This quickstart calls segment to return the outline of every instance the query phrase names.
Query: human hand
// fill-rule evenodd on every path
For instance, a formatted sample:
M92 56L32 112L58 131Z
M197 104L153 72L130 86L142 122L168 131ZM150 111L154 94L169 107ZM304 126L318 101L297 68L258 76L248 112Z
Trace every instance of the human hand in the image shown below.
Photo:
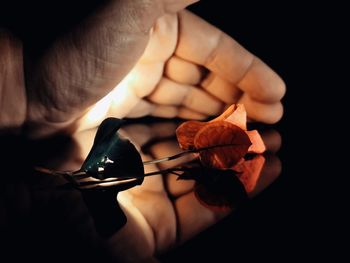
M148 42L149 32L157 18L165 14L175 13L198 0L154 0L150 1L140 0L135 1L117 0L111 0L102 2L99 8L64 34L56 32L57 36L45 49L36 50L35 46L28 40L24 43L8 30L4 30L0 25L0 84L1 98L0 129L20 129L24 127L24 131L34 137L48 136L61 131L71 133L75 130L77 121L87 110L91 106L113 89L135 64L140 57Z
M211 115L218 115L224 107L233 103L244 103L250 120L273 123L279 120L284 112L280 101L285 91L284 83L277 74L256 57L247 51L229 36L188 11L184 10L176 14L166 15L158 19L151 32L151 36L146 49L137 64L118 86L89 112L81 123L81 129L95 126L107 116L122 117L139 117L147 115L170 118L177 117L188 119L203 119Z
M121 1L109 1L74 29L43 51L41 56L36 56L25 48L23 52L21 42L6 33L0 33L0 53L6 55L0 73L0 78L4 72L5 85L0 87L6 99L2 105L0 127L18 127L24 124L26 132L36 137L46 136L60 131L71 133L77 129L84 129L95 126L105 117L109 115L120 117L135 117L147 114L166 117L180 116L184 118L201 119L220 112L226 103L239 102L245 103L250 119L271 123L276 121L282 116L282 107L279 101L283 95L285 89L282 80L264 64L219 30L187 11L176 12L195 0L157 1ZM25 58L24 71L27 75L23 78L22 52ZM108 96L95 106L91 107L106 94ZM125 76L133 68L132 72L120 83Z
M14 49L4 53L10 55L9 61L14 61L10 68L13 72L2 89L10 89L1 93L7 95L6 103L2 106L2 121L7 120L2 126L15 127L25 122L26 132L36 137L46 136L60 131L71 132L77 129L84 129L95 126L108 115L120 117L135 117L149 114L157 116L170 117L178 116L183 118L202 119L209 115L214 115L222 111L223 107L234 102L244 103L250 119L271 123L276 121L282 116L282 107L280 102L285 90L283 81L268 67L228 36L196 16L185 10L175 13L195 0L165 1L110 1L69 33L55 42L39 56L35 56L24 48L25 62L24 67L26 75L25 82L21 77L21 44L12 38L8 45ZM105 95L103 100L92 106ZM120 83L128 72L131 73Z

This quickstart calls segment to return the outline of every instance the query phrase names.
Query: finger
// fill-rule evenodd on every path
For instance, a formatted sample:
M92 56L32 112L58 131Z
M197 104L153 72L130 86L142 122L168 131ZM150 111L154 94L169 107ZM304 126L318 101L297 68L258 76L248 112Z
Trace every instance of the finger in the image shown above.
M188 11L184 10L179 13L179 38L177 47L175 52L178 57L200 65L203 65L216 74L234 84L238 84L239 88L255 97L256 100L264 102L275 102L281 99L285 89L283 81L272 70L246 50L229 36ZM246 75L248 79L243 81Z
M176 218L173 206L165 191L160 192L148 191L143 191L138 194L133 194L128 190L128 194L121 193L118 195L118 199L124 202L123 204L138 210L152 230L152 236L155 246L155 253L163 252L167 249L172 245L173 245L176 239ZM128 197L128 201L124 200ZM139 237L136 235L137 239Z
M77 132L79 132L87 130L98 126L107 115L109 110L112 99L112 93L109 93L99 101L87 110L85 114L77 121L78 125L77 124L78 129Z
M205 73L203 68L199 67L199 66L179 58L175 56L174 56L169 59L169 60L166 65L165 70L165 75L170 79L174 81L179 83L191 85L195 85L199 84Z
M165 182L168 192L173 196L177 196L182 195L188 192L193 189L194 184L193 180L177 180L177 175L168 174L165 178ZM176 140L169 140L167 141L160 142L150 147L152 148L150 150L155 159L173 155L181 152L179 145ZM195 157L192 155L186 155L182 157L175 160L170 161L158 164L159 169L165 169L177 166L184 163L191 161Z
M158 85L151 95L147 97L149 100L157 104L164 105L181 105L182 103L188 95L191 88L191 86L177 83L168 79L163 77L160 81Z
M139 149L143 147L150 141L155 141L160 140L166 138L170 138L172 139L175 135L175 131L177 127L176 123L172 121L166 122L159 122L152 124L131 124L124 126L120 131L123 135L133 141Z
M188 240L217 222L221 219L229 214L229 212L215 212L210 210L199 203L193 192L192 192L178 198L175 202L175 207L177 215L178 223L178 242L182 243Z
M164 157L174 155L182 151L179 147L178 143L174 140L170 140L168 141L163 141L158 143L154 145L150 148L150 151L152 155L155 159L164 158ZM177 166L179 165L190 161L193 160L193 156L189 154L182 157L169 161L161 163L158 164L159 169L165 169Z
M161 193L164 192L164 185L163 176L159 174L160 175L148 176L150 177L145 177L143 182L141 186L131 188L130 191L133 194L138 194L143 195L144 190L145 191L157 192ZM152 164L144 166L146 174L152 172L159 170L157 166L153 164ZM152 156L143 154L141 154L141 156L142 160L146 161L148 160L152 160Z
M149 115L154 111L156 106L153 104L141 99L134 107L126 116L126 117L131 118L137 118Z
M253 55L246 50L230 37L221 31L187 10L179 12L179 35L178 44L175 53L178 57L187 60L196 64L205 66L209 69L223 78L228 80L233 83L238 83L243 77L250 65L253 59Z
M240 103L244 104L247 112L248 117L252 120L271 124L275 123L280 120L283 114L283 107L281 103L279 102L274 103L270 104L261 103L254 100L246 93L242 97L239 102Z
M119 86L115 88L112 92L107 95L111 97L110 107L106 117L108 116L113 117L122 118L126 116L139 102L141 99L130 89L127 86L123 85L124 86Z
M212 73L210 73L206 79L204 79L201 85L204 89L205 90L214 96L227 104L229 104L236 103L242 95L242 91L235 85L231 83L217 75Z
M166 62L174 52L176 45L177 41L178 29L178 20L177 15L173 14L168 14L159 18L154 25L151 30L150 34L150 38L145 50L139 61L143 63Z
M191 110L185 107L180 107L178 110L178 117L183 119L198 120L205 120L207 117L207 115Z
M156 105L156 106L152 112L151 111L151 115L155 117L166 118L173 118L177 116L178 112L178 107L174 106L158 105Z
M126 86L130 89L133 90L134 94L141 98L142 98L150 94L156 86L160 80L163 74L164 62L153 62L151 63L137 63L134 67L122 81L118 84L117 89L121 86Z
M152 124L150 127L152 132L152 137L155 138L165 138L175 136L175 131L177 127L177 125L176 123L172 121L167 121L169 122L164 122Z
M153 255L155 250L155 239L152 228L149 224L146 219L138 209L134 205L132 201L132 195L127 191L123 191L118 194L117 198L121 208L127 218L126 224L116 233L111 237L108 241L109 246L112 247L111 252L115 257L119 259L123 262L127 261L130 262L133 260L136 262L142 258L149 257ZM131 237L136 236L138 237L135 239Z
M266 157L266 161L260 175L254 188L249 194L250 197L253 197L267 188L270 184L276 180L281 173L282 168L282 164L279 158L275 155L271 154L268 154L264 157Z
M163 78L157 87L154 91L148 98L151 101L157 104L166 105L182 105L186 107L191 110L207 115L216 115L221 112L224 105L220 100L212 96L206 92L201 89L197 88L193 86L181 84L177 83L166 78Z
M193 87L194 88L191 88L189 93L183 102L183 106L187 107L189 109L197 112L203 114L211 116L217 115L222 112L223 107L224 109L224 104L218 99L211 95L201 89Z
M155 128L151 126L147 125L137 124L128 125L119 130L121 135L131 140L140 153L143 161L148 161L154 158L148 154L146 154L150 151L146 151L146 153L141 153L141 148L148 142L156 138L168 135L171 129L171 135L174 134L175 127L170 123L166 124L166 123L158 126L157 132L155 132ZM159 192L164 191L164 186L163 179L162 175L154 175L156 176L145 177L141 187L135 187L129 190L133 194L142 194L143 191L147 190L155 192ZM154 164L149 164L144 167L145 173L154 172L160 169Z
M152 133L150 128L148 125L140 124L130 124L132 125L127 125L120 129L123 135L133 141L135 146L140 149L143 145L147 143L152 137Z
M242 79L238 84L238 87L249 94L253 99L262 102L271 103L276 102L281 100L285 93L286 89L285 85L282 79L263 62L259 59L255 57L252 63L246 73Z
M280 134L278 131L271 129L272 130L268 130L260 132L261 134L261 136L265 144L267 150L272 153L276 153L281 147L282 143L282 139Z
M171 196L176 198L183 195L193 191L195 185L195 181L193 180L178 180L178 175L172 174L168 174L167 176L166 174L165 180L166 188L168 192Z

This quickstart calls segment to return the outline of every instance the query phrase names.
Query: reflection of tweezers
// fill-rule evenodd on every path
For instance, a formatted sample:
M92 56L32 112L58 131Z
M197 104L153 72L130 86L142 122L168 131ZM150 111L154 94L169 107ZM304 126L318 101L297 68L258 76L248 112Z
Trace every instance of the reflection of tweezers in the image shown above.
M97 189L118 188L119 191L125 190L142 182L143 178L127 177L112 177L104 179L99 179L91 176L84 171L66 172L56 171L41 167L36 167L35 170L41 173L55 175L63 177L74 186L80 189Z

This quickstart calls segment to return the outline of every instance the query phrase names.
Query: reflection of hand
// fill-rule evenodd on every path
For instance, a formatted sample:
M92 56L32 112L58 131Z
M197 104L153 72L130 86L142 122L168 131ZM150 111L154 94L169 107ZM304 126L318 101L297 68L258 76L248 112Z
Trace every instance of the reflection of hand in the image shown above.
M280 78L261 61L245 50L232 39L204 21L187 11L179 11L195 0L131 1L108 1L97 11L63 37L59 38L45 51L40 50L39 55L26 49L22 52L22 44L5 32L0 31L0 56L5 54L4 67L0 67L0 79L4 80L5 85L0 85L1 93L6 95L0 116L0 127L17 127L25 122L34 135L38 136L62 130L71 131L76 128L78 118L82 129L95 126L108 114L121 117L127 116L132 117L142 116L147 114L168 117L200 118L220 112L225 104L239 101L245 103L250 119L268 122L275 122L282 116L282 108L279 102L284 92L284 85ZM110 94L91 112L85 114L88 109L108 93ZM25 82L23 76L22 55L25 56ZM111 93L114 88L125 76L129 72L128 77Z
M228 214L228 212L215 212L203 206L195 197L193 191L194 182L185 180L176 181L176 175L158 176L146 177L142 185L119 193L118 200L128 218L128 222L110 241L111 248L116 257L126 260L137 260L165 252L169 249L191 238ZM149 150L142 157L144 161L171 155L181 151L173 136L176 126L174 122L166 122L147 125L139 124L127 125L121 132L139 146L149 144ZM251 195L253 195L262 190L279 175L281 167L278 158L272 154L280 148L281 138L277 132L271 131L262 135L270 152L266 156L265 166ZM91 145L85 143L93 138L93 131L86 131L75 136L82 147L82 155L86 155ZM189 160L188 156L181 159L163 163L158 167L147 167L147 172L167 168ZM78 167L66 167L66 169L75 169Z

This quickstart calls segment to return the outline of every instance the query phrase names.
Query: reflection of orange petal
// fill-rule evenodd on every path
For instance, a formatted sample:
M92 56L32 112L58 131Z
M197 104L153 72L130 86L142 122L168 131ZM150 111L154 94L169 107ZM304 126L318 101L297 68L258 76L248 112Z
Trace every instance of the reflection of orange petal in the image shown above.
M185 150L192 149L194 148L194 138L197 133L202 127L206 125L206 123L205 122L193 121L187 121L182 124L176 129L176 133L177 139L181 148Z
M194 190L195 195L199 202L203 205L211 210L218 212L230 212L234 208L240 205L246 201L248 196L243 185L239 179L234 171L230 170L223 170L202 168L209 172L201 174L198 174L199 179L196 183ZM203 178L203 174L207 176L207 178Z
M212 167L221 169L225 168L229 168L236 164L246 153L251 143L248 136L244 130L235 125L225 121L217 121L209 123L199 130L194 139L194 145L196 149L218 145L223 145L222 147L218 147L208 150L204 150L200 152L200 158L203 164ZM233 146L226 146L231 145Z
M249 148L248 151L250 153L261 153L265 152L266 148L266 147L262 139L262 138L257 130L253 130L249 131L246 131L247 135L248 135L250 140L252 144Z
M209 209L212 211L217 212L227 213L232 211L233 206L220 196L211 194L206 188L204 185L196 185L194 193L197 199L200 203L200 204Z
M265 158L261 155L256 155L253 159L244 161L245 162L237 164L232 169L240 173L237 174L237 175L244 186L246 190L246 191L249 195L255 188L265 162Z

